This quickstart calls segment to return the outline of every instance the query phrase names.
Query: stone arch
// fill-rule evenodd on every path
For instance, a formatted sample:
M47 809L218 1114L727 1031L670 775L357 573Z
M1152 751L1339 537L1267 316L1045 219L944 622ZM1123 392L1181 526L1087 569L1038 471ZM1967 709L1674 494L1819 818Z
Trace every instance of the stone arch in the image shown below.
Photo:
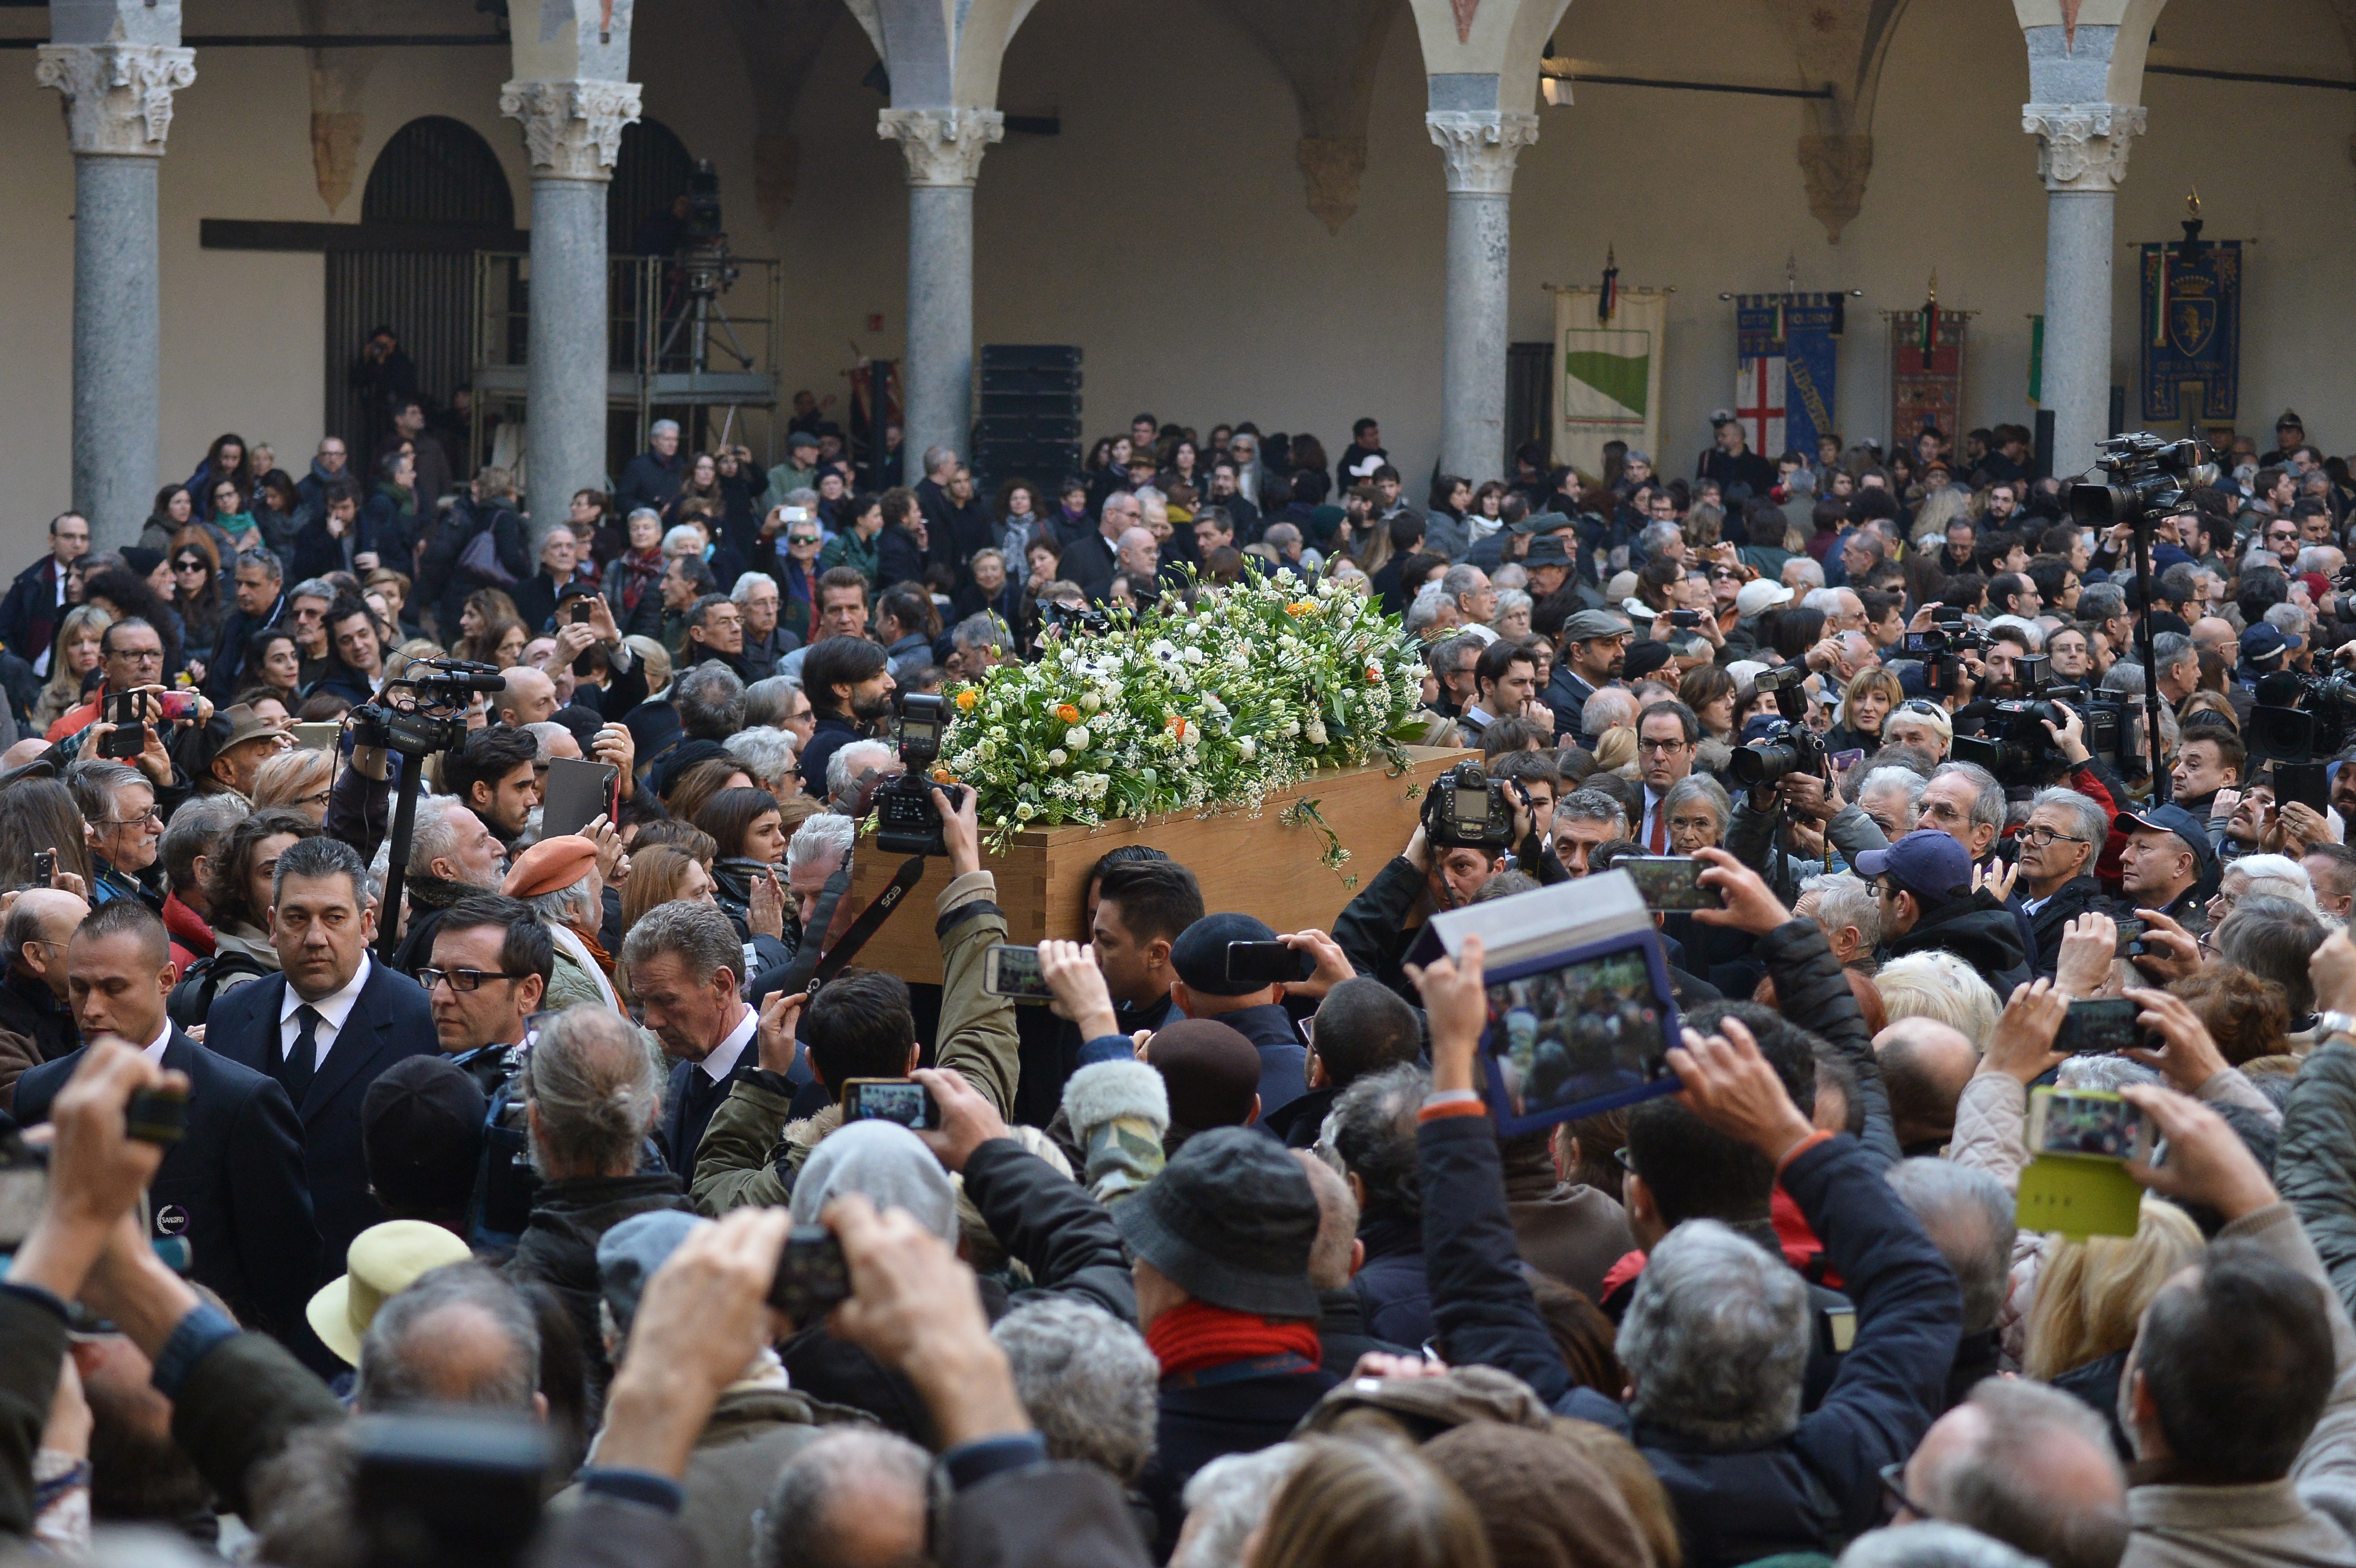
M363 193L362 221L453 225L503 229L515 228L514 197L505 170L485 138L466 123L446 116L430 115L412 120L393 133L373 161Z
M648 115L624 128L607 202L608 250L616 254L633 253L638 227L683 192L694 160L680 137L664 123Z

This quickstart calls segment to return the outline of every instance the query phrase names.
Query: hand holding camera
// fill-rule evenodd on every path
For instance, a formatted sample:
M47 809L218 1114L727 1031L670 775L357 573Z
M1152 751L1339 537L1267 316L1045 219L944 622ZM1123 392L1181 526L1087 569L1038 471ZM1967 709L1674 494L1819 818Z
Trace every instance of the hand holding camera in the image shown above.
M148 1061L143 1051L109 1036L93 1040L51 1108L52 1141L46 1200L40 1217L9 1264L8 1277L70 1300L80 1293L117 1221L127 1217L161 1164L167 1144L133 1136L130 1104L139 1092L161 1090L186 1098L187 1079Z
M993 1104L958 1072L919 1068L910 1077L929 1090L938 1112L937 1129L916 1129L918 1136L950 1172L962 1172L971 1153L983 1143L1009 1136L1008 1127Z
M2158 1038L2158 1048L2132 1048L2122 1053L2159 1072L2171 1088L2197 1096L2201 1086L2229 1066L2206 1026L2181 998L2160 989L2139 987L2127 988L2126 997L2143 1008L2136 1021Z
M1712 1129L1760 1151L1776 1163L1816 1130L1790 1098L1773 1067L1765 1061L1748 1028L1737 1018L1721 1019L1720 1032L1706 1037L1692 1028L1683 1031L1684 1044L1668 1051L1668 1064L1684 1087L1675 1098Z
M2163 984L2188 976L2200 969L2201 955L2198 940L2179 923L2158 909L2138 909L2134 912L2145 923L2140 943L2143 951L2131 958L2136 967Z
M2056 1040L2068 1010L2069 994L2053 982L2040 978L2015 988L1976 1071L1980 1073L1998 1073L2011 1077L2026 1087L2065 1059L2068 1052L2055 1050Z
M1117 1013L1090 945L1059 940L1047 940L1037 946L1041 974L1055 997L1050 1008L1056 1015L1074 1021L1084 1040L1118 1033Z
M1708 864L1699 876L1703 885L1716 891L1722 900L1722 908L1696 910L1692 917L1701 924L1730 926L1762 937L1794 918L1756 870L1741 863L1732 853L1720 848L1706 847L1697 850L1693 859Z
M2136 1181L2168 1197L2207 1204L2232 1221L2279 1200L2272 1182L2242 1139L2220 1115L2193 1098L2157 1086L2140 1083L2121 1090L2121 1098L2144 1112L2165 1141L2164 1156L2158 1164L2131 1159L2126 1169Z
M2117 927L2110 916L2095 911L2074 917L2065 926L2054 982L2057 992L2069 998L2091 998L2102 993L2110 980L2114 962L2120 955Z

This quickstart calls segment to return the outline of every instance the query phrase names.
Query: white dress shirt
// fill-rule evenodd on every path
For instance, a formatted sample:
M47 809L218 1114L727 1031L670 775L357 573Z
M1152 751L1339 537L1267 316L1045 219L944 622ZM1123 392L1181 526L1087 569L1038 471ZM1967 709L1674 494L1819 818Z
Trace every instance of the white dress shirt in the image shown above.
M714 1083L724 1081L738 1064L744 1052L755 1039L759 1019L758 1011L744 1006L743 1016L724 1040L699 1063L701 1070Z
M371 973L372 959L364 950L360 963L349 982L342 988L321 1000L307 1004L321 1017L315 1031L314 1073L323 1067L331 1049L343 1031L351 1012ZM284 1061L293 1051L301 1026L296 1012L306 1004L290 983L284 989L281 1011L281 1061Z
M170 1019L166 1016L155 1039L144 1049L143 1053L148 1061L160 1066L164 1052L170 1040L172 1029Z

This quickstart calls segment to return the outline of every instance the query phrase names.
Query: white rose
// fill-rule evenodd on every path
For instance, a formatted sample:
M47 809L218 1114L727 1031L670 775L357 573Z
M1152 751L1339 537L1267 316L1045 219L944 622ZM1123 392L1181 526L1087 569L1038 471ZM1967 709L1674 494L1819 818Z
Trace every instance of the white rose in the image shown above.
M1257 742L1252 737L1242 737L1238 743L1238 750L1241 759L1247 762L1253 760L1257 752Z
M1033 806L1027 803L1017 803L1015 810L1016 821L1028 822L1035 814Z
M1095 713L1102 709L1103 699L1094 689L1082 694L1078 705L1085 712Z
M1048 759L1051 765L1061 768L1068 762L1068 755L1063 749L1058 748L1050 750Z
M1068 730L1066 738L1066 745L1073 751L1085 751L1090 743L1091 736L1087 728L1084 726L1076 726Z
M1306 738L1312 745L1321 746L1326 744L1328 737L1325 728L1321 721L1312 720L1306 728Z

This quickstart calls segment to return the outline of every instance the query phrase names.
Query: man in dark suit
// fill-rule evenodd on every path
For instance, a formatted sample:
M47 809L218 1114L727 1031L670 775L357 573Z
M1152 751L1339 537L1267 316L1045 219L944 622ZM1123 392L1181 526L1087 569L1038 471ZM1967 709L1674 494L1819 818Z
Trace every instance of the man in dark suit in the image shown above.
M370 1082L394 1061L436 1051L436 1037L426 996L412 980L374 962L366 951L376 926L365 902L366 867L355 848L323 836L291 846L278 859L270 916L272 939L283 973L222 992L209 1012L206 1045L232 1061L279 1080L301 1121L304 1157L323 1254L316 1284L341 1274L348 1244L359 1232L386 1217L368 1187L362 1145L361 1101Z
M165 1000L177 979L165 925L138 901L121 900L99 907L73 933L64 956L77 1019L85 1040L113 1036L145 1050L166 1069L185 1073L190 1083L184 1135L166 1150L148 1193L152 1235L185 1237L190 1246L193 1278L221 1295L240 1318L298 1348L308 1336L304 1309L321 1273L319 1244L304 1171L300 1125L283 1089L273 1080L208 1051L168 1023ZM52 1102L86 1054L79 1051L28 1071L17 1084L16 1116L26 1124L47 1120Z
M665 1098L666 1109L658 1125L668 1164L686 1180L692 1180L696 1153L711 1118L740 1073L760 1065L755 1040L760 1016L739 997L744 948L726 915L711 903L676 901L658 906L631 929L620 955L634 995L644 1008L644 1021L676 1063Z
M1105 498L1097 531L1075 541L1066 549L1059 569L1061 577L1080 586L1094 603L1102 604L1108 594L1112 580L1120 571L1118 547L1122 533L1141 524L1141 510L1135 497L1126 492L1117 492Z

